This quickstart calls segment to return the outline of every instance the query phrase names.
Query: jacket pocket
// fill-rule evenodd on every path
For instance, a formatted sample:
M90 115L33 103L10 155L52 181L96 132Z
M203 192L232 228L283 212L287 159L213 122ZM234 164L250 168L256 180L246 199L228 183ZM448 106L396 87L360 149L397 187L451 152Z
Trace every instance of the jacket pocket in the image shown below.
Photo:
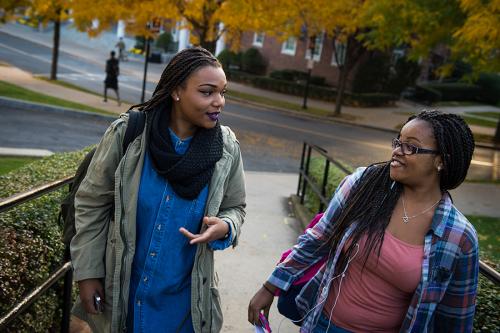
M449 283L452 277L452 272L449 268L442 266L438 266L433 268L432 268L428 285L425 291L425 295L424 300L427 303L439 303L442 299L445 293Z
M211 333L216 333L221 331L223 320L223 316L221 306L220 294L216 287L210 287L211 295Z

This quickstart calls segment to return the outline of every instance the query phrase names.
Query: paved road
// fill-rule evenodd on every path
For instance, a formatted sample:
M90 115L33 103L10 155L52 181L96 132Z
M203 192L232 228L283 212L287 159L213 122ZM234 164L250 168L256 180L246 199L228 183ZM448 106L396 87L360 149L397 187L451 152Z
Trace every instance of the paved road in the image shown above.
M347 125L343 125L299 117L240 104L228 101L221 121L234 129L240 139L247 169L254 170L296 172L299 163L302 143L305 140L326 148L333 157L343 160L355 166L366 165L373 162L387 160L390 156L390 141L393 134ZM20 113L13 113L3 109L2 114L9 119L9 124L15 124L17 128L10 126L4 130L7 120L1 124L0 145L16 143L26 148L30 142L37 145L28 148L44 148L56 151L77 149L97 141L107 124L90 125L94 131L86 131L86 121L80 119L78 123L79 131L65 131L64 128L72 128L71 117L53 118L49 115L28 116L22 112L22 118L27 122L22 124L17 117ZM33 73L46 75L50 70L51 52L50 48L10 35L0 32L0 59ZM98 61L84 60L61 51L59 63L59 77L63 80L100 93L102 89L103 67ZM139 101L142 78L136 74L141 64L129 61L125 75L120 76L121 98L134 102ZM490 151L477 149L473 166L469 174L473 178L488 178L492 173L490 165L493 159ZM44 119L52 119L49 124L44 124L49 135L39 140L32 138L33 133L38 133L40 129L39 120L43 123ZM165 65L153 64L148 75L156 77ZM155 84L147 83L147 90L152 91ZM78 137L87 135L87 139L72 139L73 134ZM15 138L22 133L26 138Z
M52 57L51 48L39 44L33 43L24 39L0 32L0 59L24 70L31 72L35 75L48 77L50 72ZM102 59L92 62L87 61L64 52L59 52L58 75L58 79L74 84L95 92L102 94L103 90L105 59ZM142 77L138 77L122 70L122 75L119 76L119 81L120 93L123 100L128 101L135 104L139 102L141 97ZM148 98L156 85L150 82L146 83L146 98ZM151 67L151 71L161 71L164 67L156 65ZM140 64L126 64L130 66L140 67ZM114 97L114 93L110 89L109 93L111 97Z

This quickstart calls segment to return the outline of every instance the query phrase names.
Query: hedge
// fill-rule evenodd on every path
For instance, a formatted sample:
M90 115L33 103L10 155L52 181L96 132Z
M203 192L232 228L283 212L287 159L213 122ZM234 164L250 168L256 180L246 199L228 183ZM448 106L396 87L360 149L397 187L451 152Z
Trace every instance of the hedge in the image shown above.
M263 76L251 75L238 71L231 70L226 72L227 77L231 80L251 85L259 88L297 96L303 96L305 91L305 85L293 82ZM382 93L356 94L345 92L345 103L350 105L363 106L378 106L391 104L398 99L397 95ZM336 89L314 85L310 84L308 94L310 98L334 102L337 95Z
M478 289L476 312L474 319L474 323L473 332L483 333L490 332L500 332L500 318L498 315L498 309L500 305L500 286L495 285L480 273ZM335 190L342 180L346 175L334 165L330 164L329 176L326 194L327 198L331 198ZM317 184L321 184L323 177L325 160L321 157L316 157L311 159L309 169L310 175ZM306 191L304 206L309 209L311 218L317 211L319 206L319 201L314 193L310 189ZM500 267L499 263L495 263L483 253L481 252L481 259L494 267L498 271ZM353 170L353 167L348 167L343 163L349 170Z
M61 227L57 222L60 199L65 195L65 190L61 189L21 205L4 213L0 214L0 255L0 313L5 314L15 304L42 283L61 265L64 251L64 246L61 240ZM29 190L35 187L73 174L84 155L90 149L86 149L78 152L57 154L33 162L0 177L0 198L5 198L15 194ZM61 316L60 303L63 287L59 284L49 290L39 299L22 315L11 324L7 332L42 332L57 331Z

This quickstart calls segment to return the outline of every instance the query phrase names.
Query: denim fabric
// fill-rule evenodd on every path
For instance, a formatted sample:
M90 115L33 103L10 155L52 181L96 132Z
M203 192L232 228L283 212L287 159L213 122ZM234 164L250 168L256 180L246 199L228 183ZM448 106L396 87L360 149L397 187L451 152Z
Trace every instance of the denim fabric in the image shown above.
M326 315L323 312L320 316L318 323L315 328L314 327L313 333L352 333L349 331L344 329L337 326L332 322L330 322Z

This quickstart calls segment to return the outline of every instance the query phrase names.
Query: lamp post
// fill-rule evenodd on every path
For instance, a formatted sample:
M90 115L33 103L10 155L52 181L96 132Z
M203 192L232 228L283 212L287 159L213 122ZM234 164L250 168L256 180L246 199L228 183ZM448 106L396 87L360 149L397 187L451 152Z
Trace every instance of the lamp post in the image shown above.
M145 59L143 79L142 88L141 99L141 103L144 103L145 99L145 92L147 73L148 66L150 54L150 45L151 39L148 35L146 38L145 36ZM154 34L158 34L160 30L161 22L159 18L154 18L152 21L147 23L147 30Z
M309 87L311 75L314 64L314 59L313 61L315 46L316 40L316 36L311 36L309 39L309 43L308 48L306 52L308 53L307 60L307 76L303 102L302 108L307 110L307 103Z

